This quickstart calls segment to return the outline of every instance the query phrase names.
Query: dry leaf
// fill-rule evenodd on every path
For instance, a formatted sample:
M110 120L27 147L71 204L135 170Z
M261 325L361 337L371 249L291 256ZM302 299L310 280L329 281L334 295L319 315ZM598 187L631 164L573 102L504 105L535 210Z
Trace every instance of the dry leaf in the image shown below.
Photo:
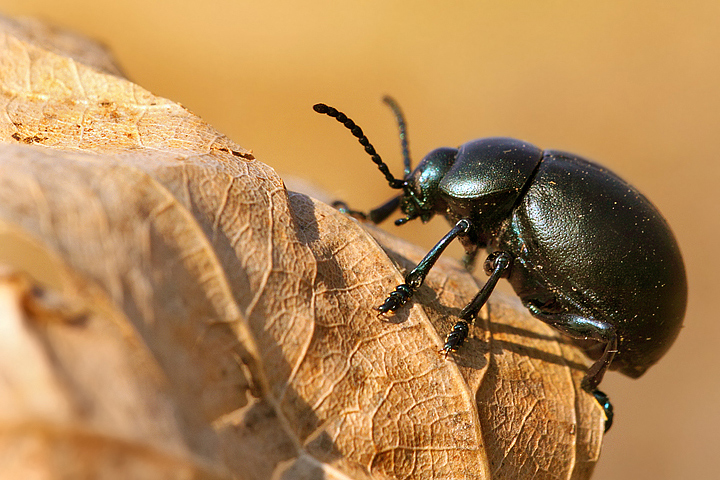
M602 409L578 386L589 361L557 332L530 317L516 300L494 295L485 316L476 322L466 347L449 361L437 353L460 308L477 292L479 282L452 261L440 261L412 303L390 319L378 318L373 308L403 279L395 264L408 269L424 252L377 229L361 224L308 197L287 191L274 171L179 105L157 97L118 75L114 62L89 41L27 21L0 19L0 60L3 112L0 127L0 271L0 454L2 478L311 478L509 478L588 478L599 454L603 424Z

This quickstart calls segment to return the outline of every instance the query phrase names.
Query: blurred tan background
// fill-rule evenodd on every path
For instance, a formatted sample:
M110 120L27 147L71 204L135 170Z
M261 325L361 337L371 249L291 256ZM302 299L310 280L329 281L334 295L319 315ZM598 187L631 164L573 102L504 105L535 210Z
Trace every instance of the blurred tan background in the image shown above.
M392 192L353 137L336 123L313 113L310 106L321 101L345 111L360 124L397 176L402 171L395 121L379 99L388 92L396 97L408 116L410 144L416 162L433 147L457 145L481 136L504 135L525 139L539 146L573 151L605 164L643 191L664 213L679 240L689 273L690 299L685 328L671 353L637 382L611 373L602 384L616 405L616 423L605 442L595 479L717 479L715 464L720 437L720 323L716 319L720 265L717 246L720 223L720 1L691 0L671 2L607 0L603 2L544 1L540 2L455 1L442 3L420 0L411 2L318 0L261 2L256 0L0 0L1 13L35 16L101 40L110 47L129 78L157 94L182 103L285 176L303 178L357 208L368 209L387 199ZM425 226L415 222L394 231L428 247L447 231L445 220L437 219Z

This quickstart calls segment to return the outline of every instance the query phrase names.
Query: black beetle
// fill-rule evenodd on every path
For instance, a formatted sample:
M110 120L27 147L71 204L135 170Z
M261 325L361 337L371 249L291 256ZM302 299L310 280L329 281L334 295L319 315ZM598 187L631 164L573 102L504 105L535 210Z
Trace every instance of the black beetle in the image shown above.
M686 275L678 244L662 215L641 193L607 169L580 156L556 150L542 150L529 143L510 138L496 137L474 140L455 148L439 148L429 153L412 172L408 151L404 118L397 104L387 96L384 100L393 109L399 125L405 168L403 180L394 177L358 126L344 114L321 103L314 106L315 111L335 118L353 132L392 187L403 192L367 214L342 207L345 212L380 223L399 207L406 216L394 222L398 225L419 217L425 223L436 214L444 215L454 226L407 276L378 309L382 314L399 309L422 284L432 266L449 243L457 237L465 248L469 265L481 247L489 252L484 269L491 276L475 298L463 309L443 348L445 355L461 346L468 334L468 326L488 298L500 277L506 277L532 315L576 340L583 340L587 354L595 361L583 378L582 387L594 395L606 411L606 431L612 423L612 407L606 395L597 389L608 366L637 379L669 349L679 332L685 312L687 294Z

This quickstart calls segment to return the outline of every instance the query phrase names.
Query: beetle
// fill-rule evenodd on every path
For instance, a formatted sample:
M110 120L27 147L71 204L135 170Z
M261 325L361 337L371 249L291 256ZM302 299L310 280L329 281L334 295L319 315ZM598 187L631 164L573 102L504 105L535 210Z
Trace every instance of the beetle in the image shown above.
M404 160L404 178L395 178L358 125L337 109L319 103L313 107L316 112L333 117L352 132L388 181L390 187L403 192L366 214L339 204L342 211L379 224L399 208L406 216L395 221L397 226L418 218L427 223L436 213L444 216L453 226L379 306L381 315L396 311L412 298L447 245L457 238L465 248L467 264L472 264L478 252L485 248L489 254L483 265L489 278L477 295L463 308L442 349L446 357L460 347L468 336L469 326L501 278L507 278L519 298L533 316L581 343L593 363L582 380L582 388L593 395L605 410L607 432L613 421L613 410L607 396L598 387L608 367L636 379L661 358L677 337L685 314L687 291L685 268L676 240L666 220L646 197L610 170L578 155L557 150L543 150L525 141L502 137L475 139L456 148L442 147L428 153L413 171L411 167L404 116L394 99L384 98L398 120Z

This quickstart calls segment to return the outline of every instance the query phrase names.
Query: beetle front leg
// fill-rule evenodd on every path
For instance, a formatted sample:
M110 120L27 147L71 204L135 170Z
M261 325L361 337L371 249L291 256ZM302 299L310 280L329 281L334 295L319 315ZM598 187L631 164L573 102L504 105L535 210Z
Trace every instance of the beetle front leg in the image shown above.
M368 213L351 209L348 206L344 201L336 201L332 203L333 207L338 209L342 213L364 220L369 220L375 224L379 224L383 221L390 215L398 209L402 195L399 195L392 198L385 203L372 210Z
M394 291L389 295L383 304L377 308L380 313L394 312L407 302L414 293L423 283L427 275L445 249L458 235L467 233L472 225L469 219L461 219L428 253L420 262L405 278L405 283L398 285Z

